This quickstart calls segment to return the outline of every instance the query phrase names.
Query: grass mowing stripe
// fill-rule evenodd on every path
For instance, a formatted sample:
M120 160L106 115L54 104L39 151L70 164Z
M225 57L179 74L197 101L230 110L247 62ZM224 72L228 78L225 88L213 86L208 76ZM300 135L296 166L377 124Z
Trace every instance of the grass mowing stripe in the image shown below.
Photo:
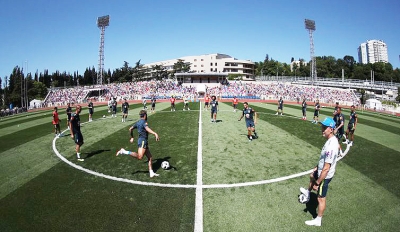
M357 137L362 137L372 142L380 144L392 149L396 150L400 150L400 143L396 142L400 140L400 133L393 133L394 130L400 129L400 128L395 126L400 125L400 124L394 124L390 130L390 131L385 130L390 126L386 124L380 127L372 126L370 125L375 125L370 121L365 120L360 118L360 123L356 131L355 136L355 140L357 140ZM290 108L285 111L285 115L292 113L297 113L296 108ZM321 121L325 115L320 115L320 119Z
M378 184L382 186L390 192L391 192L398 197L400 197L400 185L394 185L392 181L400 176L400 168L398 164L400 163L400 150L394 150L380 144L372 142L368 140L361 137L358 137L354 144L351 148L350 153L346 155L342 161L366 176L373 180Z
M3 210L0 214L0 228L4 231L183 231L193 231L194 206L194 190L151 187L135 187L122 183L87 175L64 164L60 163L49 170L41 174L0 201L0 206Z
M54 156L51 149L51 142L54 137L51 135L46 135L12 148L4 152L0 153L0 199L7 195L44 171L50 168L55 164L59 162L59 159Z
M247 136L246 124L244 118L240 123L238 120L242 113L242 111L232 112L232 107L228 104L221 103L217 118L218 123L210 123L210 112L204 112L203 120L203 183L208 185L213 184L232 184L268 180L299 173L309 170L309 167L304 168L303 164L307 163L312 166L311 159L305 159L305 157L310 157L319 152L318 149L311 145L307 142L285 131L280 130L275 125L271 124L269 119L276 115L259 115L259 119L256 128L259 138L249 142ZM289 123L298 121L290 118L280 118L285 120ZM289 143L292 145L287 149L280 149ZM315 129L311 124L308 129ZM314 132L311 136L318 137ZM241 104L238 109L242 108Z
M27 141L17 146L11 148L1 153L0 154L0 181L1 185L0 192L0 198L3 197L38 175L42 172L50 168L55 164L59 162L59 160L53 153L51 149L51 143L54 136L51 134L46 134L32 140ZM65 150L68 148L69 157L74 154L74 145L72 140L66 136L59 139L61 145L64 141ZM97 139L102 136L106 136L113 131L112 129L103 131L102 133L97 135ZM101 122L94 120L93 124L101 125ZM87 143L91 143L91 138L85 138ZM84 125L83 130L86 130ZM131 111L135 113L135 110ZM117 118L115 121L119 121ZM8 136L7 139L11 139Z
M198 127L198 123L196 123L198 112L192 111L181 111L171 112L167 111L159 111L155 113L149 113L148 126L160 135L160 141L156 142L153 135L149 135L149 146L153 155L153 167L154 171L160 173L162 177L151 179L151 182L155 182L175 184L195 184L195 172L197 149ZM116 151L122 147L128 150L137 151L137 131L134 132L135 141L132 145L129 142L130 135L128 130L131 125L139 119L138 114L134 114L137 119L132 119L127 123L121 123L120 119L110 118L101 121L101 131L113 132L106 137L99 135L99 124L90 123L84 126L85 131L82 132L86 142L82 148L82 156L86 161L78 164L83 167L101 173L122 178L143 181L149 181L147 161L145 157L140 162L129 156L123 155L115 157ZM60 153L66 156L73 153L69 141L60 141L56 146ZM160 168L161 162L167 159L173 168L169 171L165 171ZM74 156L69 159L76 161Z
M46 110L42 110L44 111L34 112L28 112L21 114L17 116L17 115L10 116L5 119L2 118L0 121L0 129L7 128L5 127L11 126L16 124L20 124L26 122L45 116L46 113L48 116L47 115L47 119L49 115L50 113L50 120L52 111Z
M358 123L362 125L364 124L384 130L395 134L400 134L400 127L395 126L384 123L379 122L363 118L362 118L360 114L358 117ZM347 126L349 119L349 113L345 112L344 111L345 121L345 127L347 130ZM332 118L332 113L327 110L320 110L321 115L322 114L329 115L330 112ZM297 107L290 105L285 106L288 108L297 109L302 110L298 107ZM396 122L398 123L396 124L400 126L400 122ZM359 113L356 110L357 114Z
M49 134L54 133L54 128L50 120L50 122L40 124L36 124L35 121L31 122L37 126L33 126L22 129L15 132L4 135L0 137L0 152L5 151L14 147L21 145L25 143ZM101 111L99 111L104 113L107 111L105 110ZM65 126L60 128L62 128L62 130L65 129ZM93 118L96 119L96 117Z
M400 176L400 167L397 166L400 162L400 151L392 149L377 143L356 135L355 141L355 145L352 146L349 153L342 161L349 165L382 186L389 191L399 197L400 195L400 185L393 186L391 179ZM299 124L304 123L302 120L294 120L295 123L300 125L292 125L285 123L280 123L282 117L271 117L269 122L284 130L290 132L298 137L306 138L307 134L303 134L300 130L293 130L293 128L305 128ZM316 141L305 139L311 144L317 146L317 144L322 144L322 141ZM257 111L262 111L263 109L259 107L254 107ZM390 170L390 172L384 171L386 170ZM319 129L321 127L315 127Z

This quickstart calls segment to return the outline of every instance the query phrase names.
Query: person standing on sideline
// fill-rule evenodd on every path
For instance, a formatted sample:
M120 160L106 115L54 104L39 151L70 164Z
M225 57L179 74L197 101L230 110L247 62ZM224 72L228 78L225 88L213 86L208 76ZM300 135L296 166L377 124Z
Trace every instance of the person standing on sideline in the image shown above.
M159 141L159 137L157 133L152 130L148 125L147 118L147 113L144 109L139 112L140 120L138 121L129 128L131 138L130 139L130 143L134 143L133 129L137 129L138 133L138 137L137 141L138 147L138 152L136 152L128 151L123 148L121 148L118 152L117 150L116 156L121 155L129 155L134 158L141 160L142 159L145 154L148 160L148 165L149 173L151 178L160 175L155 173L154 172L152 168L152 155L149 148L148 143L148 135L149 133L154 135L156 139L156 141Z
M211 108L211 122L212 122L216 123L217 113L219 109L218 102L216 99L216 96L213 96L212 95L210 104Z
M233 111L236 112L237 110L238 100L235 95L232 102L233 106Z
M170 100L171 106L171 111L175 111L176 110L175 106L175 102L176 100L174 96L171 96Z
M71 137L74 141L76 145L75 148L76 153L78 162L79 161L83 161L85 160L80 157L80 149L81 147L84 143L83 137L80 128L80 118L79 114L80 114L82 109L80 105L78 105L77 104L75 113L72 113L70 123L70 131Z
M241 116L238 120L238 121L242 121L241 120L244 116L248 133L247 138L248 136L249 141L252 141L253 138L252 133L253 131L254 135L254 138L258 139L258 136L255 130L255 125L257 121L257 114L255 110L249 107L247 102L244 102L244 107L243 112Z
M120 121L125 122L126 122L126 119L128 115L129 105L129 103L128 103L126 98L125 98L121 108L123 114L122 116L122 120Z
M353 104L351 107L350 117L348 125L348 127L345 133L346 141L342 143L350 145L351 146L353 145L354 137L354 133L356 129L356 126L358 122L358 116L356 112L355 111L355 107Z
M146 98L143 98L142 102L143 106L143 109L146 110L147 110L147 102Z
M189 105L189 96L184 96L183 99L184 102L183 111L188 110L190 110Z
M310 180L309 184L308 189L301 187L300 189L301 193L305 195L309 200L310 196L310 191L317 191L318 207L318 213L317 217L312 220L305 221L305 225L316 226L321 226L322 222L322 218L326 207L326 198L328 190L329 183L330 183L335 173L336 166L338 155L338 141L334 135L335 123L333 119L328 116L321 124L322 134L327 140L324 145L321 151L319 161L317 165L313 170L313 171L310 175Z
M278 108L276 114L277 116L280 112L281 117L283 114L283 103L284 103L282 99L282 97L280 97L280 99L278 101Z
M302 107L302 120L307 120L306 117L307 107L307 103L305 98L303 98Z
M154 113L155 111L156 99L157 98L153 95L151 99L151 112Z
M92 122L92 117L94 110L93 104L91 99L90 98L88 106L89 114L89 122Z
M205 98L205 103L204 107L206 111L209 109L209 105L210 99L209 95L207 94Z
M317 124L318 122L319 115L320 109L320 107L319 100L316 100L315 106L314 115L312 123L313 123Z
M52 123L54 127L54 132L56 137L59 137L61 134L60 125L60 121L58 113L58 111L57 107L54 107L54 110L52 115L53 117Z
M117 107L117 103L116 98L113 98L113 100L111 104L112 110L112 117L116 117Z
M67 115L67 125L68 129L70 129L69 124L71 117L72 111L72 107L71 109L70 103L67 103L66 113Z
M113 100L110 96L110 98L108 102L108 113L111 113Z

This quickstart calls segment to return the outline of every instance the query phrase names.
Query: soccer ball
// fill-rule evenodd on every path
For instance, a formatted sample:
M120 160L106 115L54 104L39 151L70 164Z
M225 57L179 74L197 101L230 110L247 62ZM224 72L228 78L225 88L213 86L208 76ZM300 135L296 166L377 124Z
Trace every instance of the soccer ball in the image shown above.
M107 116L103 115L103 119L104 118Z
M308 199L307 196L303 194L300 194L298 197L298 201L303 204L305 204L309 201L309 197Z
M165 170L168 169L169 169L170 165L168 161L163 161L161 164L161 168Z

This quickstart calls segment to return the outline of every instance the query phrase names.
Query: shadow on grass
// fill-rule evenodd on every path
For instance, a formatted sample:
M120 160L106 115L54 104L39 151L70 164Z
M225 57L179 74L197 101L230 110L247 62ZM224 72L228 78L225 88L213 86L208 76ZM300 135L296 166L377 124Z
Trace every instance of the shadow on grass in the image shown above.
M313 192L310 192L310 200L305 204L306 208L303 210L305 213L309 212L313 218L317 217L317 211L318 203L317 194Z
M99 154L104 152L108 152L111 150L109 149L99 149L101 150L96 150L91 152L85 153L82 154L86 154L86 157L83 159L87 159L91 157Z

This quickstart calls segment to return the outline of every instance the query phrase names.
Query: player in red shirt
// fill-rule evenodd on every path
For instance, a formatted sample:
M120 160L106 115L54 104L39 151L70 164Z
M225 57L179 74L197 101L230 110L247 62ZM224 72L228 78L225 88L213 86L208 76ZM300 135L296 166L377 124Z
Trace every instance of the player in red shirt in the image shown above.
M61 134L60 125L60 121L59 116L57 110L58 110L57 107L54 107L53 116L52 124L54 125L54 132L56 137L59 137Z
M171 111L175 111L176 110L175 105L175 100L176 102L175 96L171 96L170 100L171 104Z
M235 97L234 97L232 102L233 106L233 110L235 113L237 109L238 99Z
M209 107L209 103L211 99L210 98L208 95L206 95L205 100L205 106L204 107L206 110L207 111Z

